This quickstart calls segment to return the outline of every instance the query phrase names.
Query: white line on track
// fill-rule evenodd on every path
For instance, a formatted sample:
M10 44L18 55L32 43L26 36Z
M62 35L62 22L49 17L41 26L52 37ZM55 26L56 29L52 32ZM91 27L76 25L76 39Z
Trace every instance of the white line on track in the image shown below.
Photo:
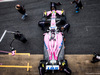
M100 73L86 73L84 74L93 75L100 75Z
M90 31L87 29L91 27L98 28L100 27L100 26L86 26L85 25L86 31Z
M17 0L0 0L0 2L6 2L15 1Z
M95 6L100 5L100 4L93 4L89 5L84 5L87 6Z
M5 35L7 31L6 29L0 39L0 43L1 42Z

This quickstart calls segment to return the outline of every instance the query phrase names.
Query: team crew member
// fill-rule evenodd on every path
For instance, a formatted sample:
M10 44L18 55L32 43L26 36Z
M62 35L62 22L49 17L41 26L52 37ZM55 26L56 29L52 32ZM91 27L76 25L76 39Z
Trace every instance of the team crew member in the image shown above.
M70 24L66 24L60 27L58 27L59 31L62 32L66 31L67 29L67 33L68 32L70 28Z
M95 63L100 61L100 54L97 54L95 53L93 58L92 59L91 63Z
M56 3L54 2L50 2L50 7L51 11L54 10L56 10L56 6L58 6L62 4L60 2Z
M58 29L62 32L64 32L66 29L67 31L68 32L70 28L70 24L66 24Z
M27 17L26 11L23 6L22 6L18 4L14 7L18 10L18 12L22 14L22 19L25 19L26 15Z
M61 72L65 72L66 74L67 75L71 75L72 73L71 69L69 69L68 64L66 59L65 62L62 62L60 69Z
M75 0L71 2L71 4L76 3L76 13L80 12L79 11L79 9L83 9L83 6L81 0Z

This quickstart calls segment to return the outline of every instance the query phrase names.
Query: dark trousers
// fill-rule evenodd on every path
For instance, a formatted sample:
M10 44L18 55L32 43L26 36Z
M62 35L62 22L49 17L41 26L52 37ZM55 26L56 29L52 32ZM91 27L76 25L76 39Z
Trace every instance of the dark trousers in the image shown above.
M91 62L94 63L99 62L100 60L100 59L95 58L98 56L100 56L100 54L95 54L95 56L93 57Z

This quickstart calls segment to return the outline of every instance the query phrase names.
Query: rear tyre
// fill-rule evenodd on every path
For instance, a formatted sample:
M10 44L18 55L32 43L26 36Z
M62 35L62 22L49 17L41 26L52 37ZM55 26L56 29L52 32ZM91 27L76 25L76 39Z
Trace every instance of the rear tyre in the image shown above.
M39 75L44 75L45 74L45 70L46 60L40 60L40 63L38 68L39 72Z

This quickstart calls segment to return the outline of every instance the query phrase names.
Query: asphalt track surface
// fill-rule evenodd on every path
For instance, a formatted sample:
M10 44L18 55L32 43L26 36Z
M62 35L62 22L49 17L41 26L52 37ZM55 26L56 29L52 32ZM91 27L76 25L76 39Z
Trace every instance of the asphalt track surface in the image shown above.
M66 45L65 53L68 54L92 54L93 52L100 53L100 0L82 0L83 6L84 6L83 10L79 10L81 11L77 14L75 12L75 4L71 5L70 2L73 0L16 0L18 1L10 2L6 2L0 3L0 38L5 30L14 31L19 31L25 35L28 41L28 42L24 44L21 42L17 40L14 41L13 45L17 51L17 52L24 53L39 54L43 54L43 44L44 46L43 39L43 32L39 26L38 28L38 21L40 21L42 17L43 11L46 10L50 10L50 1L60 2L63 4L57 9L63 9L66 11L66 15L68 23L70 23L71 26L69 32L65 32L66 40L65 47ZM11 34L6 34L4 38L0 44L0 50L9 51L11 50L9 46L10 43L13 38L13 35ZM28 16L25 21L21 20L21 14L19 14L15 8L15 5L18 4L24 5L27 12Z

